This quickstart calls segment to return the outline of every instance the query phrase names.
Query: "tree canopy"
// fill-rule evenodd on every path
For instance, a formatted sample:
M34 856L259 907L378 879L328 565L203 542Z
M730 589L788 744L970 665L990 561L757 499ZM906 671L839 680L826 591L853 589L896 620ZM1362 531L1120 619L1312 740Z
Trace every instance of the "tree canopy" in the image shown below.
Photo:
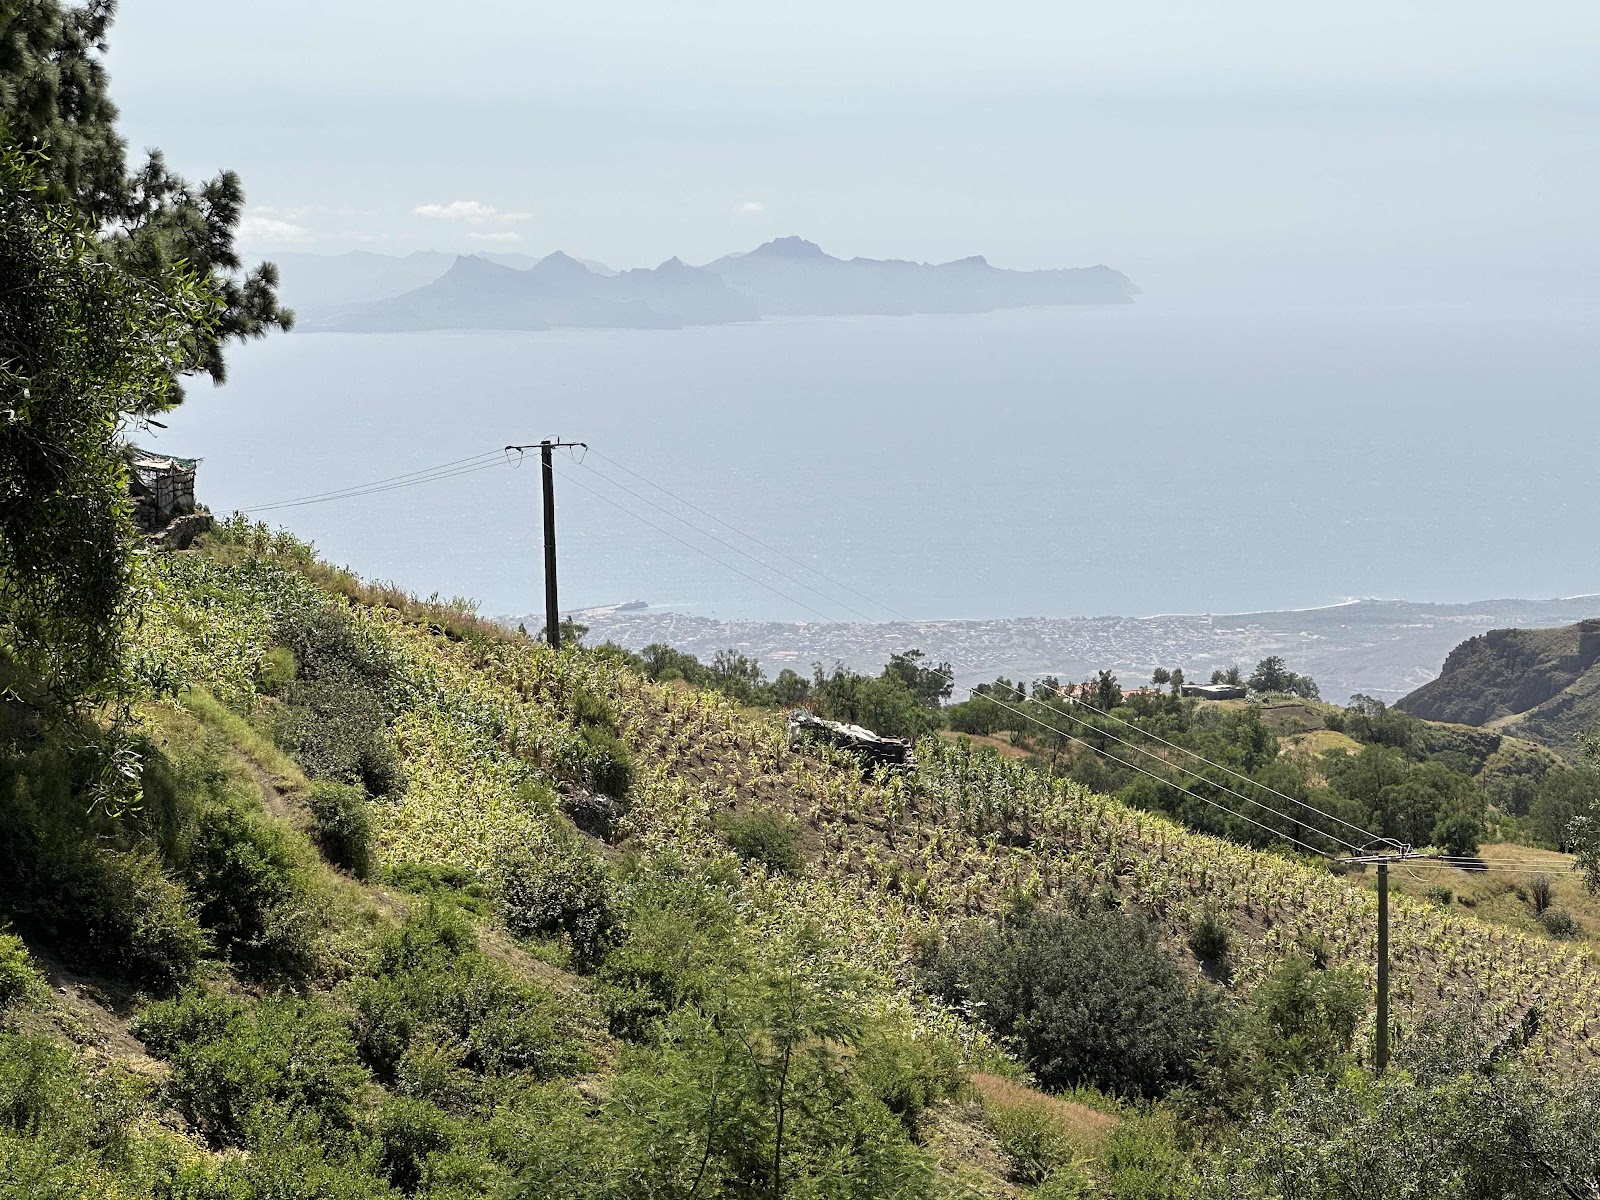
M174 376L196 332L209 329L210 297L192 278L171 270L157 281L136 276L100 256L95 230L72 210L47 202L48 186L15 150L0 150L0 302L0 562L0 653L23 683L57 702L97 696L116 674L130 603L131 534L120 436L130 414L168 403L176 387Z
M98 253L132 275L163 290L166 277L185 272L207 283L219 302L216 312L193 324L170 374L204 372L220 383L225 377L224 348L231 343L291 328L294 314L277 303L277 267L264 262L245 272L234 244L245 198L238 175L226 170L197 186L169 169L159 149L130 170L125 142L116 129L118 110L110 98L103 57L116 9L115 0L91 0L78 8L52 0L23 0L0 9L0 143L32 156L49 204L74 209L96 234ZM179 402L182 391L170 385L135 396L139 411L152 412Z

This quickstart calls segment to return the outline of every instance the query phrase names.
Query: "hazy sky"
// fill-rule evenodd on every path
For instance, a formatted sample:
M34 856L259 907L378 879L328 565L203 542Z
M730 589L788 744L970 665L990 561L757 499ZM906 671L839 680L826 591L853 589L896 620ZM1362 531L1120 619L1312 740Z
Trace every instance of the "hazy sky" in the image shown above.
M1357 0L1327 3L1125 0L1092 3L587 0L583 3L291 0L245 6L198 0L128 0L113 35L110 69L131 144L161 146L175 165L198 176L225 165L241 171L251 200L245 245L251 250L563 250L624 266L706 258L796 232L837 253L939 260L978 252L1010 267L1111 263L1147 286L1226 286L1249 280L1440 293L1479 284L1591 291L1600 268L1600 2Z

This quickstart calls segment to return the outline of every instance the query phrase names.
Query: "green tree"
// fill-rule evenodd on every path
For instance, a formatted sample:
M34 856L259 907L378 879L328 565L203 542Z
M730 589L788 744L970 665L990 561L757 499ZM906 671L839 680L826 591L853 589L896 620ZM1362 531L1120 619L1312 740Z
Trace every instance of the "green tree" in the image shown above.
M618 1081L616 1098L609 1110L626 1157L638 1163L638 1177L655 1182L656 1190L627 1193L685 1197L813 1197L907 1200L929 1194L927 1162L910 1143L901 1124L867 1085L863 1068L882 1058L882 1041L862 1018L862 978L811 930L780 931L699 1004L680 1008L662 1021L659 1038Z
M210 304L204 291L178 269L139 278L102 259L94 228L69 209L47 202L40 176L14 151L0 151L0 356L0 478L0 670L9 662L42 704L106 698L122 678L124 634L136 605L122 430L135 414L161 410L177 400L174 373L184 367L193 330L205 328Z
M1531 831L1536 838L1560 850L1569 850L1572 821L1579 816L1595 814L1600 796L1600 772L1587 768L1578 770L1552 770L1539 786L1528 814Z
M810 692L827 718L861 725L887 736L918 737L938 727L940 720L938 712L927 707L909 688L900 674L887 669L877 678L866 676L839 664L828 674L817 664Z
M948 662L924 665L925 654L916 648L904 652L892 654L883 672L883 677L896 676L903 682L906 688L924 707L937 710L950 696L954 689L952 665Z
M1319 688L1311 678L1290 671L1280 656L1270 656L1259 662L1246 683L1251 691L1259 694L1284 693L1295 695L1308 699L1316 699L1319 695ZM1238 669L1234 668L1223 676L1227 682L1238 683Z
M784 668L769 687L773 704L781 708L795 708L804 703L810 694L811 681L796 672L791 668Z
M108 261L164 294L174 273L185 272L205 282L220 302L216 314L190 321L174 371L204 371L219 383L225 378L224 346L292 326L293 314L277 304L277 267L265 262L244 273L234 244L245 196L238 176L228 170L197 186L169 170L160 151L153 151L137 169L129 169L103 59L116 9L115 0L90 0L76 7L53 0L30 0L0 9L0 143L22 153L39 154L41 180L49 203L78 212L95 232L94 249ZM182 398L175 384L163 389L145 389L137 398L141 412L159 411Z
M1249 677L1248 686L1251 691L1262 694L1274 693L1285 691L1289 674L1284 660L1278 656L1269 656L1259 662Z
M725 649L716 654L710 669L714 686L730 698L741 704L756 704L767 684L759 663L732 649Z
M1097 708L1108 710L1119 706L1122 701L1122 692L1117 679L1109 670L1101 670L1094 682L1093 691Z

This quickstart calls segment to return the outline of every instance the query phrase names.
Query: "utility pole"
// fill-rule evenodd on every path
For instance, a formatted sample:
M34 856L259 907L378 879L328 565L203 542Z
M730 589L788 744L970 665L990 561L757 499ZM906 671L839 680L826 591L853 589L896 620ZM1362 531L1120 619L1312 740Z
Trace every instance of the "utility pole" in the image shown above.
M1415 854L1410 846L1395 842L1387 842L1395 848L1391 852L1379 854L1360 854L1340 861L1354 865L1375 865L1377 869L1377 890L1378 906L1377 941L1376 1021L1374 1047L1374 1068L1379 1075L1386 1071L1390 1057L1389 979L1389 866L1391 862L1412 859L1434 859L1440 856Z
M1389 1056L1389 895L1388 863L1380 861L1377 865L1378 917L1377 940L1377 978L1375 1064L1377 1073L1381 1075L1387 1068Z
M556 448L586 447L586 443L561 441L547 438L538 443L541 465L544 573L546 620L546 637L552 649L560 650L560 623L558 597L555 526L554 476L552 453ZM531 449L533 445L510 445L505 450L521 453Z

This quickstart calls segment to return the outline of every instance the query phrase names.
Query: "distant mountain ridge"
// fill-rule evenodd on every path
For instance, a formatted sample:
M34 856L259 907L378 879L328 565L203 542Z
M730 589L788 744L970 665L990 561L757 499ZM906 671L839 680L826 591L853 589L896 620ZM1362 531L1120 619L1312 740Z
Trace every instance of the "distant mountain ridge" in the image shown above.
M1396 706L1423 719L1491 727L1547 745L1569 755L1576 751L1580 737L1600 726L1600 619L1586 619L1569 626L1541 629L1497 629L1469 639L1450 652L1439 677L1401 699Z
M325 258L307 255L283 255L284 296L300 308L304 328L343 332L389 332L448 329L663 328L757 320L767 316L897 315L976 312L1023 306L1130 303L1139 290L1126 276L1105 266L1031 271L996 269L979 256L938 264L830 256L813 242L787 236L696 268L674 257L656 267L617 272L557 252L540 259L519 255L447 256L425 251L402 258L363 253Z

